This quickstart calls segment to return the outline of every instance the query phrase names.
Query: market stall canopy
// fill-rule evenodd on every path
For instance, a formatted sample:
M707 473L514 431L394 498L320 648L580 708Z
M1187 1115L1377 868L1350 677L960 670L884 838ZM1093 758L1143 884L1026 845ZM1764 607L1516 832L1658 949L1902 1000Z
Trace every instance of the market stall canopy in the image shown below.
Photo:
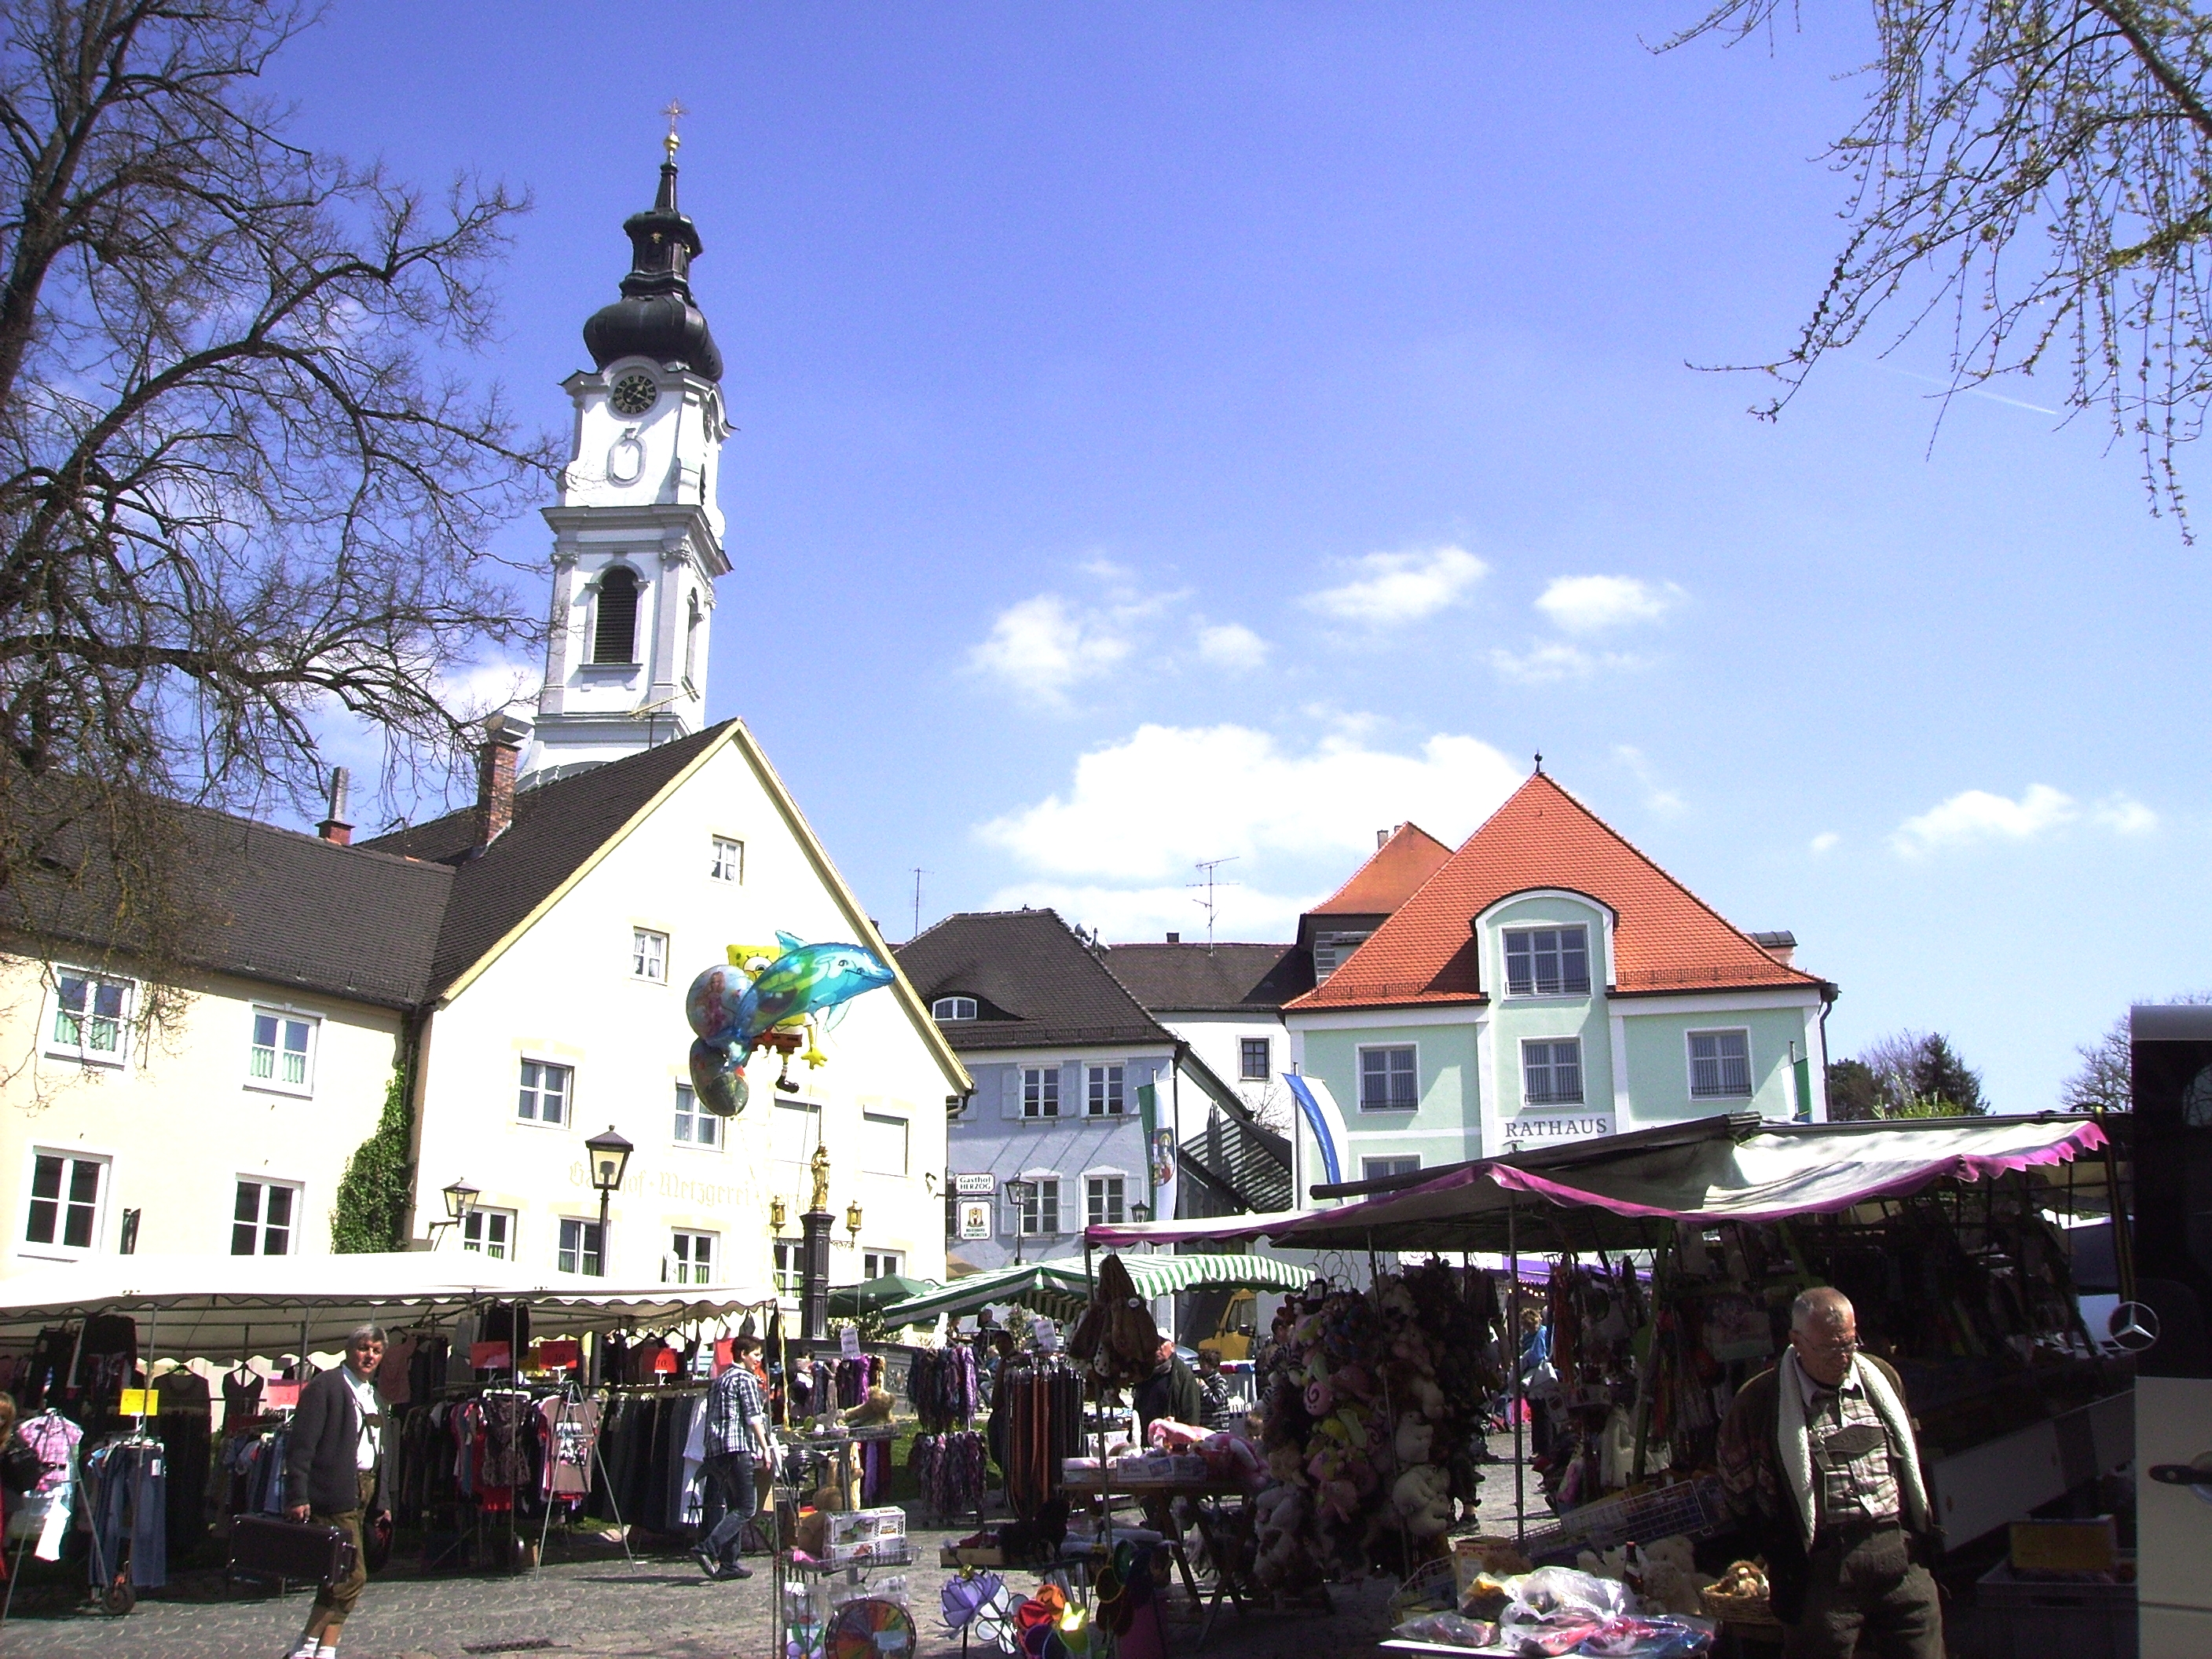
M528 1268L513 1261L456 1250L306 1256L144 1255L97 1256L0 1281L0 1351L27 1348L40 1328L102 1313L129 1315L137 1322L141 1351L148 1355L222 1358L243 1354L296 1352L304 1318L311 1351L336 1352L351 1329L366 1322L403 1326L495 1303L529 1302L539 1335L576 1334L642 1324L660 1328L731 1314L767 1300L765 1295L728 1286L611 1287L598 1279Z
M1419 1184L1334 1210L1234 1218L1234 1227L1202 1223L1206 1238L1267 1238L1279 1246L1355 1250L1498 1250L1511 1243L1531 1254L1561 1248L1627 1248L1645 1241L1651 1222L1770 1222L1800 1215L1842 1212L1878 1199L1900 1197L1942 1180L1980 1181L2024 1170L2056 1168L2106 1144L2097 1122L2076 1115L1735 1127L1728 1118L1709 1120L1715 1132L1654 1145L1609 1146L1607 1138L1461 1166ZM1162 1223L1090 1227L1085 1236L1093 1244L1162 1243L1196 1236L1193 1224Z
M829 1291L829 1313L832 1317L854 1318L874 1313L886 1306L937 1290L936 1282L896 1274L880 1276L857 1285L834 1288Z
M887 1328L926 1323L942 1315L962 1315L995 1304L1017 1304L1054 1320L1069 1321L1080 1315L1089 1298L1089 1278L1082 1257L1005 1267L975 1274L948 1286L884 1308L880 1316ZM1311 1268L1267 1256L1212 1253L1181 1255L1125 1255L1121 1259L1139 1294L1148 1298L1198 1287L1229 1287L1282 1291L1304 1289L1313 1278Z

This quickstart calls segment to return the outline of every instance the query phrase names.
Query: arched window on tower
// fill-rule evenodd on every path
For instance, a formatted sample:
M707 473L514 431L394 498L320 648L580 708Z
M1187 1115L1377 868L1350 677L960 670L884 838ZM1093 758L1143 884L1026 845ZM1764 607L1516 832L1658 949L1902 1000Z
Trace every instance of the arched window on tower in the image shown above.
M686 637L684 674L686 683L696 686L696 665L697 637L702 617L702 611L697 593L689 595L689 611Z
M635 574L626 566L612 565L606 568L599 579L593 640L592 662L601 664L629 664L634 662L638 602L638 586Z

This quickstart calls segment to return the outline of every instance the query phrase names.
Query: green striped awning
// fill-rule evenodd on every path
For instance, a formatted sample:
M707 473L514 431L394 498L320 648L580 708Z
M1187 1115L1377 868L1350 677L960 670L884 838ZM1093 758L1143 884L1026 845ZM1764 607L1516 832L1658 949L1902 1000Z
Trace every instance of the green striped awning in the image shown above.
M1016 1304L1062 1322L1079 1317L1089 1298L1084 1261L1078 1257L1006 1267L975 1273L948 1286L883 1307L879 1317L886 1328L931 1322L942 1315L964 1315L993 1305ZM1302 1290L1312 1279L1311 1268L1267 1256L1224 1254L1154 1255L1129 1253L1120 1256L1139 1295L1150 1298L1200 1286L1224 1286L1279 1291Z

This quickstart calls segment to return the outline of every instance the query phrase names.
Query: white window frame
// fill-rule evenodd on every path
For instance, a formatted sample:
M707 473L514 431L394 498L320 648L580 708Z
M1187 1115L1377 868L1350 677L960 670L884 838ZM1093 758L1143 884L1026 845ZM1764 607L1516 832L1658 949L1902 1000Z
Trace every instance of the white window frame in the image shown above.
M278 1093L301 1097L313 1097L322 1018L288 1005L257 1002L249 1008L249 1058L246 1088L255 1091ZM295 1083L281 1074L282 1061L293 1052L288 1042L288 1026L302 1026L306 1029L307 1046L302 1054L303 1080ZM265 1048L270 1058L270 1073L264 1077L255 1070L265 1047L259 1042L261 1021L273 1021L272 1042Z
M479 1206L471 1207L459 1226L460 1249L495 1259L513 1260L516 1259L518 1214L514 1211Z
M1264 1082L1269 1080L1273 1063L1271 1037L1263 1036L1259 1038L1243 1037L1238 1038L1239 1069L1239 1080L1245 1082ZM1250 1067L1248 1045L1257 1045L1260 1049L1260 1068L1255 1073Z
M556 1261L556 1269L584 1276L605 1277L605 1237L596 1218L562 1216L557 1222ZM598 1271L584 1267L583 1262L596 1260Z
M1086 1225L1123 1224L1127 1219L1127 1176L1118 1171L1086 1172L1084 1178Z
M112 1155L77 1147L33 1145L27 1149L17 1215L16 1253L21 1255L76 1261L104 1249L106 1226L114 1176L115 1159ZM74 1201L69 1195L74 1186L74 1164L88 1164L99 1167L88 1243L76 1246L66 1243L68 1214ZM37 1163L41 1157L60 1160L56 1197L50 1201L55 1204L55 1238L50 1243L31 1238L31 1205L36 1200Z
M977 1000L972 997L949 995L933 999L931 1006L932 1019L940 1023L975 1021L978 1017Z
M1357 1048L1358 1109L1363 1112L1412 1112L1419 1110L1420 1093L1420 1065L1418 1042L1390 1042L1361 1045ZM1388 1054L1399 1052L1409 1053L1413 1057L1411 1070L1413 1098L1402 1103L1389 1098L1376 1105L1369 1103L1365 1087L1367 1071L1366 1056L1370 1054ZM1385 1065L1386 1094L1396 1068Z
M710 879L735 884L744 884L745 846L743 840L717 834L711 836Z
M1421 1166L1418 1154L1377 1157L1363 1157L1361 1163L1361 1181L1372 1181L1419 1172Z
M1127 1066L1125 1062L1099 1062L1085 1066L1085 1115L1090 1119L1127 1116Z
M519 1056L516 1122L564 1131L574 1119L574 1066L562 1062L538 1060L526 1054ZM562 1094L562 1117L551 1121L541 1115L546 1091L543 1085L543 1073L549 1069L562 1073L564 1079ZM530 1115L523 1111L523 1098L526 1092L534 1096L538 1103ZM522 1068L534 1066L540 1069L540 1081L533 1085Z
M672 1229L669 1262L672 1272L665 1277L665 1282L692 1285L712 1284L720 1249L720 1234L694 1228L675 1228Z
M675 1084L672 1128L672 1145L691 1150L721 1151L726 1140L723 1121L696 1103L695 1090L688 1083Z
M1056 1066L1022 1067L1023 1114L1024 1121L1057 1120L1060 1115L1060 1068Z
M304 1183L254 1174L237 1176L234 1192L230 1253L234 1255L292 1255L300 1254L299 1236L304 1212ZM286 1218L280 1230L283 1235L283 1248L274 1250L268 1249L269 1236L274 1225L270 1218L270 1195L280 1191L289 1194L284 1206ZM248 1188L253 1188L253 1216L250 1220L239 1213ZM246 1230L255 1248L242 1252L237 1249L240 1230Z
M74 1060L87 1065L120 1067L128 1064L131 1023L137 981L129 977L56 963L49 970L50 1009L41 1023L42 1051L50 1057ZM114 1040L112 1053L87 1046L84 1039L89 1029L111 1017L96 1014L100 990L112 987L119 992L120 1012L112 1017ZM86 1010L73 1015L63 1006L62 988L64 978L78 978L88 986ZM61 1036L61 1025L64 1018L76 1021L77 1035L74 1042Z
M802 1292L804 1279L804 1239L784 1237L772 1240L772 1272L776 1291L780 1296L797 1296Z
M1524 1039L1521 1045L1522 1104L1529 1109L1583 1105L1587 1097L1587 1084L1583 1046L1578 1035ZM1563 1043L1573 1046L1576 1089L1572 1096L1559 1092L1555 1089L1542 1094L1533 1092L1528 1086L1531 1048L1540 1045L1547 1050L1543 1068L1547 1079L1557 1076L1557 1048Z
M632 979L664 986L669 983L669 957L670 935L665 931L633 925Z
M1029 1196L1012 1206L1016 1212L1015 1231L1024 1238L1059 1237L1061 1231L1061 1182L1057 1171L1045 1171L1016 1177L1029 1185ZM1053 1224L1049 1231L1044 1228L1046 1187L1051 1189L1050 1215Z
M1512 925L1500 929L1499 946L1506 996L1516 1000L1589 996L1594 982L1590 972L1590 929L1587 922L1545 922ZM1577 988L1566 980L1564 964L1567 952L1563 938L1557 952L1561 965L1560 976L1555 988L1545 989L1537 976L1534 936L1543 933L1563 935L1578 932L1582 936L1583 981ZM1529 951L1530 970L1527 990L1517 988L1513 982L1512 943L1517 936L1531 939Z
M1694 1028L1684 1033L1687 1085L1691 1099L1697 1100L1722 1099L1752 1099L1758 1091L1749 1029L1744 1026ZM1698 1086L1698 1066L1694 1039L1700 1037L1722 1037L1733 1036L1741 1039L1743 1046L1742 1060L1746 1086L1741 1090L1717 1088L1701 1091ZM1716 1054L1714 1063L1717 1070L1725 1065L1725 1058Z
M881 1249L868 1249L863 1252L863 1282L902 1272L906 1261L907 1253L902 1250Z
M908 1118L893 1114L864 1110L860 1152L860 1165L862 1173L902 1177L909 1173L911 1166L911 1123ZM875 1137L871 1132L871 1125L881 1128L897 1127L900 1139L900 1166L897 1170L875 1169L869 1161Z

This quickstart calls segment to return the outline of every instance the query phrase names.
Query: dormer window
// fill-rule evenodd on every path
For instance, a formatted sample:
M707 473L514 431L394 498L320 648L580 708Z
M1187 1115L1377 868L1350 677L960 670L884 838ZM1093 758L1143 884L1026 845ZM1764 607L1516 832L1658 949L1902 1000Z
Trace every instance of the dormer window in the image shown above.
M975 1020L977 1017L977 1002L973 997L947 996L935 999L932 1005L932 1018L939 1023Z
M1507 931L1504 935L1507 991L1512 996L1588 994L1590 988L1587 927L1576 927Z
M634 662L639 593L636 574L625 565L611 565L599 578L593 634L592 661L596 664L630 664Z

